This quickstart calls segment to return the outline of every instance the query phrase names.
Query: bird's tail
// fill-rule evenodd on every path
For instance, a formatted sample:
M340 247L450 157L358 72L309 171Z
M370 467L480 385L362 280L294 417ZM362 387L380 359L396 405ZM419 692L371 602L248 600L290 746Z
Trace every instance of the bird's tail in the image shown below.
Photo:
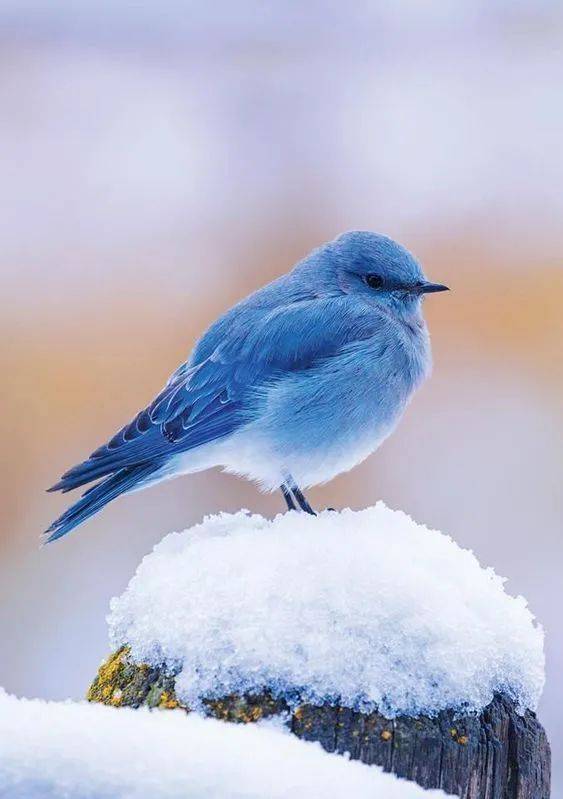
M102 509L106 505L120 495L128 492L139 486L143 482L154 472L158 470L159 465L152 462L139 464L121 469L90 488L83 494L81 498L52 523L43 536L43 543L49 543L62 537Z

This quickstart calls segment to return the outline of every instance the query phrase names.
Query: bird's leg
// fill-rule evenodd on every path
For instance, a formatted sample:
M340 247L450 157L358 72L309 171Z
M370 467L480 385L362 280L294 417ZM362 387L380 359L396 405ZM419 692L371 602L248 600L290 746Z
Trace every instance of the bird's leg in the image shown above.
M307 500L303 493L289 474L286 480L286 484L290 489L301 510L311 515L317 515L316 513Z
M293 497L290 490L286 484L282 482L280 489L282 493L286 503L289 511L293 511L297 510Z

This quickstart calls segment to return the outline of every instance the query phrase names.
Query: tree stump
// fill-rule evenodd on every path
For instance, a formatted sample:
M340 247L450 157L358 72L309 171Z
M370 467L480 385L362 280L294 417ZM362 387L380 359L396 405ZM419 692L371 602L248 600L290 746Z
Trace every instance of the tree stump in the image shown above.
M400 717L389 720L377 712L366 714L337 706L291 705L282 698L275 698L266 691L260 695L229 696L204 702L205 711L209 716L231 722L246 723L281 714L292 733L303 739L318 742L329 752L345 753L366 764L376 764L399 776L416 782L426 788L440 788L463 799L550 799L550 749L545 732L532 711L518 714L512 701L500 694L479 714L461 714L445 710L435 717ZM133 663L125 647L110 657L101 667L88 692L88 700L118 706L163 708L168 709L183 707L176 698L173 676L158 668Z

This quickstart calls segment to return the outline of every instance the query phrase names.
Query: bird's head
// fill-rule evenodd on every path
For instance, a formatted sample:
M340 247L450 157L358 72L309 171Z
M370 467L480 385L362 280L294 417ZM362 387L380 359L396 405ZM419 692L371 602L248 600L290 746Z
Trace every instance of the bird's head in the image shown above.
M419 263L410 252L392 239L376 233L360 231L351 231L341 235L333 241L327 244L315 253L317 262L320 258L329 267L332 288L348 294L356 294L377 302L408 312L417 312L424 294L449 290L447 286L428 281Z

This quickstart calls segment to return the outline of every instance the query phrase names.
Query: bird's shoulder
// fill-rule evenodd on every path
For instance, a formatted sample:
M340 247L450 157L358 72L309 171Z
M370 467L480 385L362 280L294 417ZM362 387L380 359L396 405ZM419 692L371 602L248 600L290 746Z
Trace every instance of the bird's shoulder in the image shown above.
M290 273L280 277L246 297L234 305L212 322L197 341L185 365L192 365L200 363L213 354L218 347L224 347L227 342L234 348L238 342L243 343L257 325L263 326L265 321L279 313L291 310L315 299L315 292L293 280Z

